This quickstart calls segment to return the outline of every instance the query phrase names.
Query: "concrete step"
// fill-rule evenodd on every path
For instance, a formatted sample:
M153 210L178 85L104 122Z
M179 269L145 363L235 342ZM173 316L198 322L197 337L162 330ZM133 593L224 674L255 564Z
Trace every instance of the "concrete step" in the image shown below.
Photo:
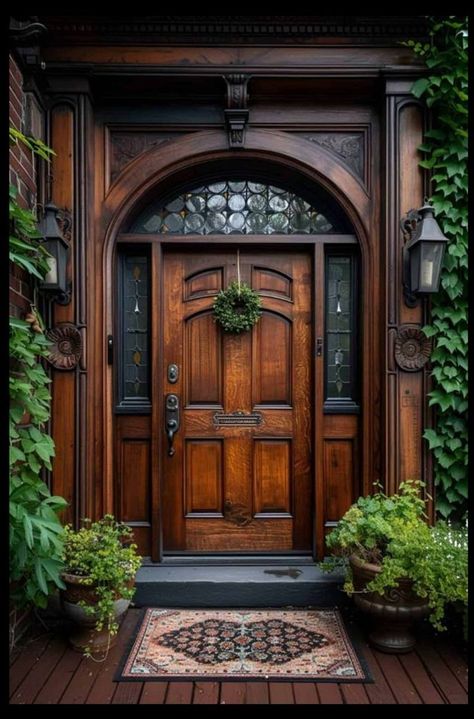
M295 606L343 606L347 600L346 595L341 591L343 576L341 572L326 574L314 562L286 563L267 562L243 564L213 563L202 565L177 563L172 565L168 563L143 566L139 569L136 580L136 593L133 601L135 606L218 607L278 607L290 605Z

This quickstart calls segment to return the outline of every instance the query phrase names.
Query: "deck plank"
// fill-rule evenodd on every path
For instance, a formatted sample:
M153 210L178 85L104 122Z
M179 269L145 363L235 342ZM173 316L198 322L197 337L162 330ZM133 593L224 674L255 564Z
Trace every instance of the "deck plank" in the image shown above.
M221 689L220 704L244 704L246 697L246 684L242 682L222 682Z
M118 633L116 645L110 649L108 657L104 662L97 666L97 671L93 685L86 699L86 704L107 704L111 702L116 688L116 684L113 680L120 660L125 652L127 644L138 620L139 612L133 609L128 611L122 623Z
M246 704L269 704L269 691L267 682L246 682Z
M58 663L54 671L46 682L34 701L35 704L58 704L63 694L73 677L76 670L81 662L82 658L81 654L68 647L65 653Z
M11 704L31 704L39 693L66 650L66 644L63 638L57 638L52 639L41 656L39 661L37 661L20 684L10 700Z
M400 660L406 672L410 677L415 686L418 693L424 704L444 704L445 702L443 698L433 683L418 655L414 652L399 656Z
M449 704L467 704L467 693L455 675L451 671L449 667L433 647L431 643L429 645L426 640L420 640L417 645L417 653L422 661L428 673L432 678L436 686Z
M272 704L294 704L295 701L292 684L291 682L272 682L269 684L270 702Z
M61 704L84 704L95 681L98 667L94 660L82 656L80 664L77 667L75 673L64 692L59 702Z
M143 687L144 682L121 682L116 684L116 688L112 700L111 704L129 704L134 705L139 703L140 697Z
M293 690L296 704L307 704L311 705L320 703L319 696L315 684L311 682L293 682Z
M403 704L422 704L422 700L400 662L398 656L388 654L375 650L374 654L396 698L398 703Z
M395 697L391 690L389 685L377 661L371 648L367 646L364 646L364 655L368 664L369 670L374 682L365 684L366 691L371 704L396 704L397 702Z
M45 634L36 639L25 644L11 666L9 671L10 691L10 696L12 696L29 672L38 661L52 639L52 634Z
M468 691L468 666L466 661L458 649L446 639L444 639L436 644L436 650L451 671L456 677L466 691Z
M342 683L339 685L341 690L345 704L352 704L356 705L361 704L370 704L370 700L364 686L359 683Z
M165 704L184 704L188 705L192 703L193 689L193 681L183 682L170 682L169 685Z
M139 704L164 704L168 687L168 682L151 682L149 681L144 683L143 689L141 694Z
M316 683L317 690L319 695L321 705L322 704L343 704L343 698L341 693L340 688L337 684L329 683Z
M219 683L206 681L207 682L195 682L194 687L193 704L218 704L219 700Z

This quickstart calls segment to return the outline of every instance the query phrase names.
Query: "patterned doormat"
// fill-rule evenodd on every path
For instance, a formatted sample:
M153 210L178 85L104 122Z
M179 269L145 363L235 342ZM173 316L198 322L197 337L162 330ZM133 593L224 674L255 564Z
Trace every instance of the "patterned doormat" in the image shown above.
M365 663L357 653L337 609L194 609L148 608L138 623L131 648L126 654L115 681L134 680L190 680L243 680L296 681L371 682Z

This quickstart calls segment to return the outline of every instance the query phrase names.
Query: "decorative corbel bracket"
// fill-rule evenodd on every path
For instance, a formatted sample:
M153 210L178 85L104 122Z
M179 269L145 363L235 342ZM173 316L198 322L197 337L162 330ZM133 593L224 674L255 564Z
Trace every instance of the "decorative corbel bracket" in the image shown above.
M224 111L229 143L229 148L239 147L243 147L245 143L245 132L249 117L247 85L250 78L248 75L240 74L232 74L224 76L227 86L227 107Z

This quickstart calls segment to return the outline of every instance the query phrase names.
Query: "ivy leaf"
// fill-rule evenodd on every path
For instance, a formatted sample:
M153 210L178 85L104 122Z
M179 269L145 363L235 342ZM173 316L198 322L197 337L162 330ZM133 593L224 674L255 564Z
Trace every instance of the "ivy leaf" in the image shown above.
M419 78L414 84L411 89L411 92L418 98L420 98L429 86L431 82L426 78Z

